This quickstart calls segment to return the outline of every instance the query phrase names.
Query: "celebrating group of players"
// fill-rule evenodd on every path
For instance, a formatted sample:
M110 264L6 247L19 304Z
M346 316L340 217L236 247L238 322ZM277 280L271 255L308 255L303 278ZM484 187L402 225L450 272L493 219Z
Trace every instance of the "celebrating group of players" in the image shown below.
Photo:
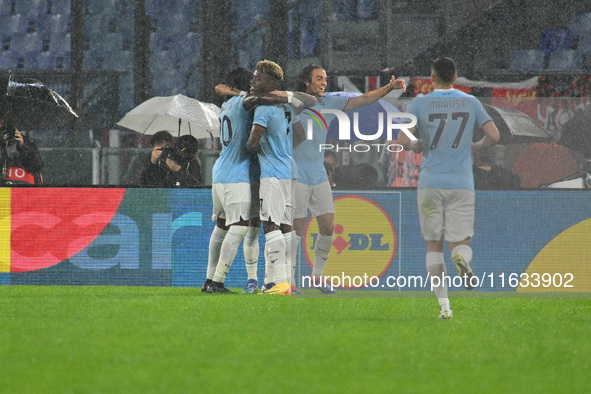
M295 92L276 91L284 73L278 64L265 60L258 63L254 73L239 67L230 73L225 84L216 86L216 93L230 97L224 102L220 115L222 151L213 168L213 218L217 222L210 239L207 278L201 291L212 293L231 293L223 283L243 239L248 280L242 292L254 293L258 290L257 269L259 254L258 240L261 222L265 235L265 281L260 292L264 294L290 295L299 293L294 276L297 251L308 211L316 218L319 230L314 246L314 263L311 276L318 279L319 289L324 293L335 292L328 286L322 286L321 278L334 238L334 206L331 189L324 166L324 158L319 146L326 143L327 130L311 120L313 113L326 109L349 111L376 101L394 89L407 89L404 80L392 77L387 85L355 97L323 97L327 87L327 75L322 67L315 65L306 66L298 76ZM417 116L417 125L410 130L421 134L418 143L401 134L398 141L407 149L424 152L418 188L419 218L422 232L427 244L426 266L431 276L446 273L443 258L443 241L449 242L453 262L468 288L472 274L470 240L473 235L474 209L474 194L471 152L493 146L499 139L498 130L477 99L453 88L457 73L455 61L444 57L433 62L431 78L435 92L415 99L407 111ZM440 303L440 318L452 318L451 308L444 283L435 293ZM485 135L480 141L472 142L473 127L483 128ZM336 115L324 113L325 120L328 125ZM302 124L312 128L312 133L305 132ZM451 105L439 105L441 101L449 101ZM451 104L462 102L461 108Z
M312 113L305 108L317 111L325 109L349 110L372 103L394 89L406 88L404 80L392 78L388 85L357 97L323 97L327 86L326 71L319 66L311 65L303 69L298 79L295 92L277 92L277 86L284 76L279 64L266 60L258 63L254 74L242 68L237 68L230 73L225 84L216 86L216 92L230 97L222 106L220 117L222 151L214 166L212 194L214 210L213 217L217 222L210 240L207 279L201 290L212 293L228 293L224 281L240 245L244 239L244 252L248 280L242 292L253 293L258 290L257 267L259 255L258 241L261 221L265 235L265 281L261 293L287 295L298 292L294 276L297 250L308 211L318 220L319 234L315 243L315 256L312 276L320 279L330 251L334 235L334 205L322 154L318 147L326 141L327 130L313 125L312 139L306 139L303 126ZM330 287L319 285L319 289L326 294L334 292ZM325 118L329 123L332 117L328 114Z

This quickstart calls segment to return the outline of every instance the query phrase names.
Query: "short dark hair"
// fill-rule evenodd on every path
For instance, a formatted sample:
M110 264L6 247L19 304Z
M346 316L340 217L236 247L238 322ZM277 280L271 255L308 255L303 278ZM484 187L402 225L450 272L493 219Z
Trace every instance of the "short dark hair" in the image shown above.
M457 67L455 61L448 57L440 57L435 60L432 65L431 69L436 78L440 83L444 84L448 84L453 83L455 76L457 72Z
M312 72L317 69L324 69L320 65L314 64L310 64L303 68L297 78L296 82L296 86L295 91L305 92L307 88L306 83L310 83L311 81Z
M225 83L231 88L236 88L242 91L248 91L250 88L250 83L253 77L253 73L250 71L242 67L237 67L230 71L227 76Z
M157 144L164 142L168 142L172 143L173 141L173 137L172 135L169 131L163 130L157 132L150 138L150 142L153 147Z

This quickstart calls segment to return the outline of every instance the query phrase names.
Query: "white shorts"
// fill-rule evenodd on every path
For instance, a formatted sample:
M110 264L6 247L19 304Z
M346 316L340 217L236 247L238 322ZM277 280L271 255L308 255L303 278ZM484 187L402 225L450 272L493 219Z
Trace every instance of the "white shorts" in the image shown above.
M443 235L446 242L459 242L469 237L473 237L475 195L473 191L464 189L418 189L417 196L418 210L421 230L423 237L426 241L440 241Z
M279 179L272 177L261 179L259 192L260 200L260 218L262 222L271 221L279 226L281 223L292 224L291 209L291 179Z
M288 206L289 216L291 219L295 218L296 210L296 193L297 179L292 179L291 182L290 186L290 190L291 198L290 203ZM291 222L287 223L284 224L294 225L292 224L294 223Z
M334 203L332 194L332 190L328 181L317 185L309 185L298 182L296 185L295 218L306 218L308 208L314 218L327 213L334 213L335 211Z
M250 217L251 193L249 183L239 182L241 183L213 183L212 188L213 211L212 220L222 219L226 219L226 227L238 222L242 219L247 221Z

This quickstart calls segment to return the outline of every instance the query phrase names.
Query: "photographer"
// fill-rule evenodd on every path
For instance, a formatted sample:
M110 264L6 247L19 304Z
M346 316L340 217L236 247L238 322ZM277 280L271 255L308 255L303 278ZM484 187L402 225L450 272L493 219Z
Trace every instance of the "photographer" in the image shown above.
M5 122L4 119L0 118L0 134L1 138L0 147L0 161L2 168L2 174L0 182L0 186L31 185L42 185L43 181L41 171L44 165L43 159L37 146L33 140L23 134L18 130Z
M200 183L200 166L193 164L199 160L195 157L198 148L188 151L186 147L183 152L176 147L174 147L173 138L170 132L166 131L159 131L152 136L150 141L153 148L150 159L143 170L140 179L141 186L160 187L197 187ZM195 166L198 168L197 177L191 172L195 170Z

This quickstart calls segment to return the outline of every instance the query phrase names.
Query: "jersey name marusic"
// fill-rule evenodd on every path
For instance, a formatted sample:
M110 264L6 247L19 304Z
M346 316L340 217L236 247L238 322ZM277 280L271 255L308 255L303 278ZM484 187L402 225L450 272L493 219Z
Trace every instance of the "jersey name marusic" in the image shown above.
M457 98L454 100L442 100L430 101L429 104L430 109L438 109L455 108L466 107L466 99L464 98Z

